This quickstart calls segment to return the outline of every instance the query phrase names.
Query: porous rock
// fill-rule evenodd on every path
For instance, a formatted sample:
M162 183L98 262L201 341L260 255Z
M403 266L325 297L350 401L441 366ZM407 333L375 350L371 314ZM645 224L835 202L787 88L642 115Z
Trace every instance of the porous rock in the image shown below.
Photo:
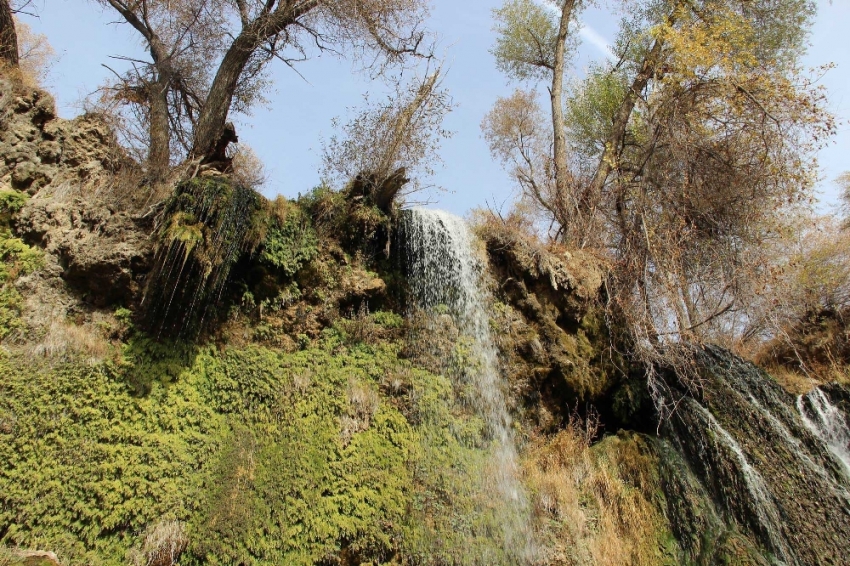
M74 288L82 292L86 301L98 306L130 302L138 295L143 275L148 271L152 253L152 248L145 223L126 212L116 211L105 205L78 197L71 199L50 193L38 195L29 200L17 219L17 230L26 240L44 247L47 252L56 256L62 269L62 277Z

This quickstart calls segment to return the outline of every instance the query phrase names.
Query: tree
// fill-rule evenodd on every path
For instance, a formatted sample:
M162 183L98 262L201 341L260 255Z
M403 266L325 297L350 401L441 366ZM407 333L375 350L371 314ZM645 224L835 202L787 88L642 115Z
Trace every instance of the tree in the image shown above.
M115 10L142 38L150 55L150 61L132 61L132 69L123 75L116 74L118 82L108 87L113 99L137 109L136 116L147 130L146 148L149 173L154 180L161 180L169 166L175 140L185 152L192 144L192 132L207 88L209 63L202 58L213 56L220 50L222 34L219 10L223 7L215 0L179 0L172 2L157 0L96 0L101 4Z
M39 86L46 78L51 66L55 60L55 53L46 36L34 32L31 27L16 18L16 24L19 48L19 65L22 77L25 83L34 86Z
M0 0L0 60L13 67L17 67L19 60L18 43L12 7L10 5L9 0Z
M163 167L169 152L170 134L175 132L188 157L201 161L210 160L224 140L228 115L232 110L245 111L256 101L264 86L263 72L269 62L277 58L290 66L309 58L310 49L351 57L372 71L381 72L389 65L403 62L408 56L423 55L425 33L420 29L426 13L425 0L170 0L97 0L119 13L143 38L151 57L150 62L138 62L130 74L123 76L116 90L126 101L146 107L150 129L150 164L156 169Z
M441 126L445 116L453 107L449 94L441 87L442 75L439 69L421 79L414 79L405 85L397 84L394 93L381 103L372 103L367 99L365 107L350 121L341 127L341 136L333 136L323 148L324 173L332 180L343 183L351 181L363 185L362 190L371 195L376 205L385 210L398 198L403 199L426 188L422 183L422 179L432 175L434 165L439 159L437 153L441 140L452 135Z
M494 12L498 37L493 51L498 67L510 77L520 80L547 80L551 111L551 161L553 190L548 192L560 203L546 203L538 183L531 184L526 170L526 181L520 184L526 189L531 189L530 196L545 208L560 216L557 220L562 227L568 227L588 203L574 191L577 187L569 168L567 151L563 93L567 53L570 46L570 28L582 3L580 0L561 0L549 3L551 10L534 0L508 0L505 4ZM527 96L515 95L512 99L499 101L493 115L484 122L485 135L492 141L502 134L486 131L487 125L496 125L499 120L497 114L530 102ZM529 107L521 110L527 117L533 112ZM505 154L503 146L498 157L504 161ZM525 161L527 156L520 151L519 159ZM569 206L562 205L569 200Z
M556 179L553 152L553 140L551 120L547 120L538 103L536 92L518 89L509 97L497 99L493 109L485 116L481 126L492 155L500 161L520 188L525 198L550 217L550 232L554 230L556 239L567 239L574 242L580 232L590 233L578 227L569 196L577 194L580 187L574 187L581 180L566 176L569 170L561 174L560 187ZM572 228L576 230L573 236L563 234ZM569 188L563 189L568 182Z
M782 235L787 217L809 201L816 174L814 153L834 130L833 118L824 110L824 95L798 66L814 7L809 0L777 3L770 0L650 0L634 7L632 19L625 21L616 47L619 62L592 68L584 81L572 87L563 118L577 187L570 189L569 201L588 203L571 210L573 216L561 214L564 187L542 194L542 208L559 228L554 233L567 244L583 245L583 241L562 224L585 216L614 262L607 289L610 313L628 331L630 348L648 369L671 364L687 375L689 343L717 340L723 333L743 331L747 303L770 278L770 262L764 248ZM500 137L488 136L497 156L512 155L521 177L527 178L529 141L547 135L538 127L523 130L529 106L501 103L502 118L485 120L490 133L508 132ZM657 399L662 397L664 385L650 375Z

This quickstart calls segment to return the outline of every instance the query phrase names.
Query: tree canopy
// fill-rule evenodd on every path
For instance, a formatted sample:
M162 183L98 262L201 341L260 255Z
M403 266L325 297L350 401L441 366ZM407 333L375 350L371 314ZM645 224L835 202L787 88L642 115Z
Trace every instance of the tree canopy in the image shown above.
M635 350L649 366L670 358L678 345L730 332L730 315L744 316L748 302L769 272L762 253L771 239L778 238L791 211L810 202L817 172L815 154L834 131L834 119L826 110L824 93L800 63L815 7L812 1L651 0L631 2L615 48L619 61L591 68L584 79L569 86L562 121L554 111L552 130L542 124L535 93L519 93L498 102L482 126L495 157L504 163L525 194L551 221L555 238L569 245L598 248L616 259L609 283L610 309L627 323ZM509 0L495 15L500 34L493 52L498 66L512 77L527 79L549 76L555 11L531 0ZM568 142L568 182L556 184L550 180L560 126Z
M231 111L246 112L259 99L267 83L263 71L275 58L292 67L320 51L350 58L363 69L378 74L413 57L430 57L428 37L422 27L428 6L424 0L141 0L94 0L118 13L142 38L149 52L149 61L134 61L130 71L119 75L109 91L113 99L130 106L135 116L147 128L148 159L151 171L159 171L167 167L172 154L207 161L220 157L221 146L236 135L224 127Z

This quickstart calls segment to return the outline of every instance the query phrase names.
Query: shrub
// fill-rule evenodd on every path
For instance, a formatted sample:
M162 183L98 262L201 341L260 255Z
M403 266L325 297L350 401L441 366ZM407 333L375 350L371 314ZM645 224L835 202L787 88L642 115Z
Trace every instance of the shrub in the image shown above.
M279 197L272 205L273 214L263 240L260 246L259 257L260 261L272 267L286 278L292 278L304 264L315 258L318 252L318 239L310 219L300 207Z

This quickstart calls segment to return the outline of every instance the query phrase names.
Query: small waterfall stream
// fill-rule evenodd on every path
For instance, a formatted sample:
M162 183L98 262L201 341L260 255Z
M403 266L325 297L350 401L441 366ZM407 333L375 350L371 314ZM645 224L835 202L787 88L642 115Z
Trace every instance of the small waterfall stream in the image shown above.
M409 283L417 306L427 311L446 308L453 317L459 333L473 344L471 379L473 394L469 400L477 414L485 421L491 442L494 476L489 479L490 498L498 498L500 510L499 514L504 532L504 551L513 563L524 564L531 562L537 553L530 524L530 508L524 489L519 480L518 460L510 415L506 403L505 390L507 386L499 370L497 350L491 334L489 310L490 298L485 285L485 264L476 253L476 239L462 219L442 211L415 209L406 212L401 228L405 248Z
M850 451L850 435L843 409L832 404L826 391L816 390L798 399L787 393L763 370L719 348L707 347L697 355L703 389L698 396L684 395L671 423L671 436L712 495L734 521L754 536L769 562L775 565L799 565L846 564L846 544L850 533L850 476L844 474Z
M804 396L802 395L797 398L797 407L806 427L826 444L830 451L844 467L845 474L850 478L850 428L842 412L830 402L829 398L820 388L816 388Z
M705 420L708 430L714 432L717 442L732 453L741 473L760 524L770 542L773 550L781 560L780 564L797 564L782 534L780 515L764 479L748 460L741 446L733 437L717 420L712 413L695 401L689 400L694 410L700 414Z

